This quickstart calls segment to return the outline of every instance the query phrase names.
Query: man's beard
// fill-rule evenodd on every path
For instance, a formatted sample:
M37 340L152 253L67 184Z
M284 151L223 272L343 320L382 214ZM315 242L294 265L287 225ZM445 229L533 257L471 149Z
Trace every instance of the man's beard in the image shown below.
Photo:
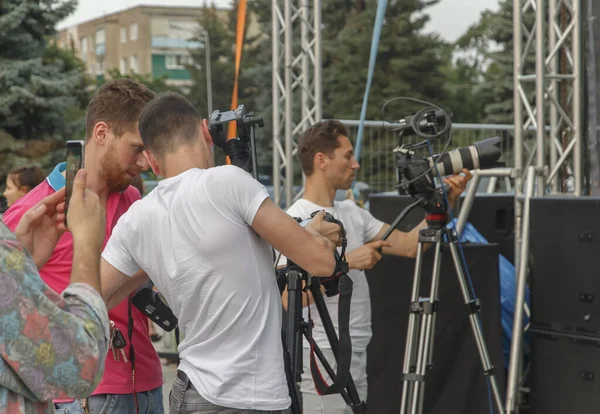
M110 192L120 192L126 190L130 184L131 178L120 166L115 155L115 148L113 147L101 158L100 163L101 169L100 171L101 175L106 182Z

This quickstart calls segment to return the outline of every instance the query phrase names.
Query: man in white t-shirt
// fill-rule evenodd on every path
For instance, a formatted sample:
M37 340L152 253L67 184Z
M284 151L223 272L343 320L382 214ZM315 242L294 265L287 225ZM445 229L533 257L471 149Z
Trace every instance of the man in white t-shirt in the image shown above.
M130 277L142 268L167 301L178 320L183 339L178 349L181 360L170 397L170 412L287 413L291 403L285 375L281 334L281 300L272 263L273 257L271 246L291 257L299 264L319 276L330 276L335 269L334 251L340 230L339 226L323 221L323 212L304 229L271 201L265 188L244 170L230 165L214 167L211 138L206 125L192 105L179 94L165 94L151 101L140 114L139 128L149 163L156 174L165 177L149 195L134 204L119 220L103 253L102 268L103 295L109 304L144 282Z
M382 257L378 250L383 248L383 253L415 258L417 250L419 231L427 226L425 220L408 234L395 229L386 241L380 240L390 226L373 217L369 212L361 208L352 200L334 201L336 189L348 190L360 166L355 157L346 127L338 121L322 121L312 126L301 135L298 142L299 161L306 176L305 190L302 197L286 210L293 217L308 218L312 212L324 209L343 223L347 233L347 248L346 258L350 267L349 275L354 283L350 309L350 333L353 353L350 372L362 401L367 401L366 348L371 338L371 309L368 283L364 271L373 267ZM339 394L318 396L311 375L308 342L304 339L303 372L301 387L304 414L318 414L353 413ZM335 360L316 308L311 304L311 316L314 322L312 334L316 344L320 347L331 366L335 366ZM463 170L464 176L458 174L444 179L450 188L448 195L451 208L472 176L468 170ZM323 297L338 334L338 308L339 296ZM283 292L283 305L287 308L287 292ZM279 266L285 265L285 256L278 261ZM307 319L308 313L305 308L303 317Z

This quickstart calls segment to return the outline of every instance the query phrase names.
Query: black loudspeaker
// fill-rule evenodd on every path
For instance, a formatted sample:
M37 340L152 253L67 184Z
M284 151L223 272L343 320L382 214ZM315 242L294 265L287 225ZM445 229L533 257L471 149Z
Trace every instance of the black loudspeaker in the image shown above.
M531 241L531 287L532 325L557 331L576 332L587 335L600 335L600 278L598 274L600 267L600 221L598 217L600 210L600 197L553 197L547 196L531 199L530 231Z
M487 383L468 318L468 311L462 296L451 256L448 249L444 249L440 274L439 303L434 336L433 368L427 373L424 414L478 414L491 412ZM366 272L370 289L372 312L372 338L367 351L368 396L367 402L368 412L380 414L395 414L399 413L403 386L401 378L409 314L409 305L414 273L415 259L385 256L373 269ZM504 400L505 377L503 367L502 337L498 263L498 245L464 245L463 249L474 289L482 304L481 318L483 331L492 363L495 368L496 379ZM390 223L400 212L404 206L412 202L410 197L372 197L370 211L379 219ZM433 253L431 248L424 256L421 283L422 296L429 296ZM407 223L414 226L422 221L424 213L420 216L416 215Z
M500 253L513 264L515 255L514 230L515 215L514 210L514 195L510 194L482 194L478 193L475 198L469 215L467 221L473 225L490 243L497 243L500 247ZM458 212L464 203L465 197L461 196L458 201Z
M531 409L531 414L598 414L600 407L600 339L586 338L539 331L532 329L530 333L532 340L532 374L531 381L532 391L530 399Z

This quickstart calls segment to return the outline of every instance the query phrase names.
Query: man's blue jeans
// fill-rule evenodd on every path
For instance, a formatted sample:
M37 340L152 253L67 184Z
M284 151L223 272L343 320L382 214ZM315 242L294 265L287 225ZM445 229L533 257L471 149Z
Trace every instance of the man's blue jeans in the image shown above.
M136 413L134 394L105 394L95 395L87 398L88 412L85 411L81 400L76 400L72 402L55 404L56 414L131 414ZM150 391L137 393L137 401L139 409L139 414L164 414L162 387L160 387Z

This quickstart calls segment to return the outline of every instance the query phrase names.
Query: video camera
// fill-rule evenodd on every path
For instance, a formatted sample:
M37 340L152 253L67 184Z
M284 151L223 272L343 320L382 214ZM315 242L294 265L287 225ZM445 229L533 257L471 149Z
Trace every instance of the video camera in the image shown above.
M459 173L464 169L485 169L499 166L498 160L501 155L501 137L495 137L483 140L467 147L463 147L426 157L417 155L416 151L429 146L432 140L447 135L446 149L450 142L451 132L451 115L435 105L431 105L415 113L397 121L393 131L399 131L399 145L395 149L398 189L400 195L410 195L416 198L423 198L422 204L427 211L441 212L447 209L445 199L441 188L436 188L435 178ZM418 135L428 140L416 144L403 143L403 137L411 135Z
M218 110L213 111L210 117L208 126L215 145L222 149L230 159L232 164L239 167L252 174L256 177L257 171L254 126L263 127L264 125L263 117L255 117L253 112L247 112L244 105L240 104L237 109L225 112L221 112ZM230 122L236 122L236 126L238 137L230 139L227 136L227 127Z
M501 154L500 145L501 141L500 137L492 137L478 142L470 146L455 149L448 152L427 157L416 156L415 150L421 145L405 145L395 148L398 186L401 194L419 195L431 193L435 190L434 179L437 175L444 176L459 173L464 169L485 169L499 166L497 161Z

